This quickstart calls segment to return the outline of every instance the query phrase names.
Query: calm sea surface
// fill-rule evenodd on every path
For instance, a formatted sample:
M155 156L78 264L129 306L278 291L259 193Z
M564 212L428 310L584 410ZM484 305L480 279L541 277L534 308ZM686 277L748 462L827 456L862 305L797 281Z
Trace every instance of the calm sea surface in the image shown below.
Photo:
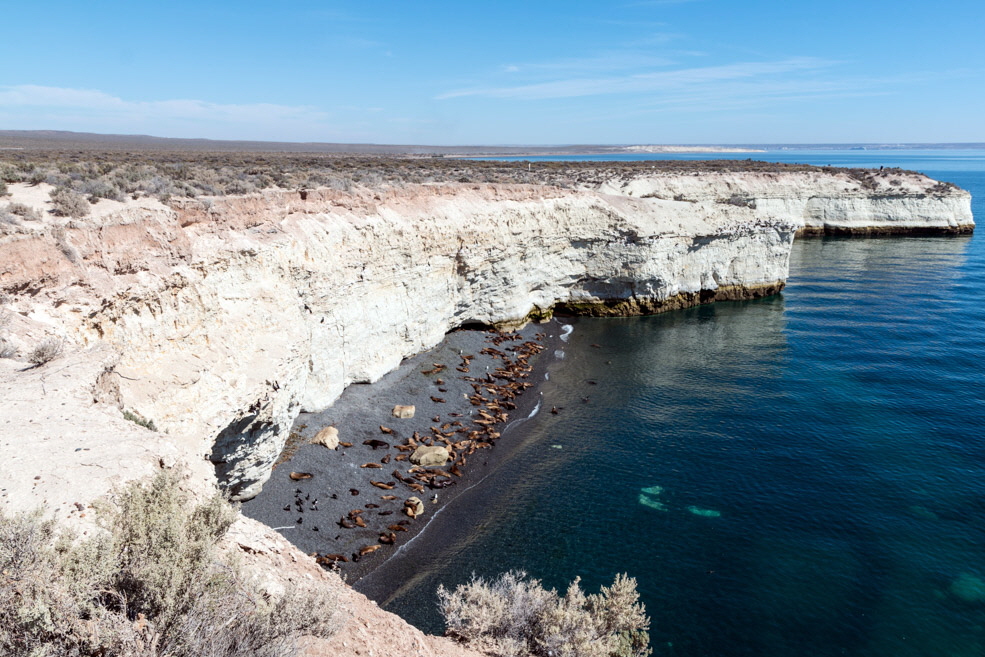
M577 320L563 359L554 365L544 389L545 405L563 407L559 414L542 413L525 424L522 448L496 472L441 513L428 530L443 537L404 550L415 574L385 605L429 632L444 631L436 610L435 588L519 568L559 589L579 574L589 590L610 582L618 571L635 576L652 622L654 655L859 656L985 656L985 234L967 238L813 239L795 243L788 286L781 296L753 302L723 303L646 318ZM973 193L977 221L985 219L985 151L800 151L755 154L756 159L850 166L902 166L956 183Z

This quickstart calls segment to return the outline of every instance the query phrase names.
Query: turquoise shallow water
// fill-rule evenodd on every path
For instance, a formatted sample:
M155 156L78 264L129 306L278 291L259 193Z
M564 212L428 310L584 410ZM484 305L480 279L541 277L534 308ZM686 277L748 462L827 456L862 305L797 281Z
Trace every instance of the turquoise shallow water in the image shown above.
M519 567L557 588L577 575L593 590L621 571L635 576L650 615L655 655L856 655L860 656L985 655L985 237L802 240L795 245L788 286L782 295L754 302L718 304L646 318L573 321L574 333L544 387L545 405L563 407L558 415L543 413L526 423L522 447L489 478L457 500L428 529L442 535L442 545L406 551L416 573L385 605L429 631L442 632L433 590L465 581L473 571L484 576ZM904 166L956 183L973 192L976 218L985 217L985 152L839 152L759 154L762 159L859 166Z

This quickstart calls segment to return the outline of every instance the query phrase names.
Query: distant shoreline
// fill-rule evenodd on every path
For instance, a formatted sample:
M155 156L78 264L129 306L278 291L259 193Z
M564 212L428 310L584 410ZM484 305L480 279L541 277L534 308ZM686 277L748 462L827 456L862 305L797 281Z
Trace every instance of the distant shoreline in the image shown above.
M412 157L506 157L651 153L753 153L789 150L985 150L985 142L952 143L758 143L705 144L608 144L520 145L434 145L265 141L255 140L222 140L90 133L53 130L0 130L0 150L84 150L239 152L304 153L320 153L342 155L400 155Z

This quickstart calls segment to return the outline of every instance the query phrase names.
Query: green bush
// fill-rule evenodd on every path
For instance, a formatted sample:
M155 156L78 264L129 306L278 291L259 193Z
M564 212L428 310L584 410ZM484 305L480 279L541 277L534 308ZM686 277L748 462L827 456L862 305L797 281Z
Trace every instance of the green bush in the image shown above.
M611 588L602 587L599 594L585 595L576 578L563 597L554 590L545 590L539 580L528 580L524 572L509 572L492 581L474 577L470 582L450 592L440 585L438 591L440 609L446 624L446 634L496 657L644 657L650 654L648 630L649 620L639 599L635 579L618 574Z
M54 214L64 216L75 218L81 218L87 216L90 212L90 205L84 196L66 187L59 187L51 192L50 196Z
M219 560L216 545L236 516L230 506L217 496L192 508L175 475L163 471L146 485L133 483L96 508L104 532L86 539L58 535L53 521L43 519L39 512L8 517L0 509L0 655L92 657L279 657L297 654L298 639L304 635L327 637L337 630L336 597L324 591L296 590L271 601L247 582L234 566Z

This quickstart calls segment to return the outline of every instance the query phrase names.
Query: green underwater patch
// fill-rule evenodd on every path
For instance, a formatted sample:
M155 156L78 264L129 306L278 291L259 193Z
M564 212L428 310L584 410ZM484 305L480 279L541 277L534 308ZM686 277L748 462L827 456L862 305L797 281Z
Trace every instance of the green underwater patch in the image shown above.
M665 505L658 499L663 490L662 486L653 486L641 489L638 500L641 505L660 511L666 511L667 509Z
M721 512L716 510L710 509L704 509L694 506L688 506L687 509L692 514L704 517L721 517Z

